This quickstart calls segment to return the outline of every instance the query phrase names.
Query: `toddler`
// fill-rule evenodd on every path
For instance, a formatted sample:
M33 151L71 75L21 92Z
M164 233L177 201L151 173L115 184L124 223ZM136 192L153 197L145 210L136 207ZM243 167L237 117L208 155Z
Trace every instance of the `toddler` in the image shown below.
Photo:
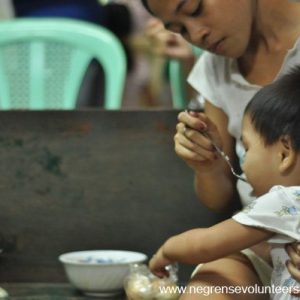
M286 268L286 262L289 258L285 250L285 245L294 241L300 241L300 67L296 67L291 72L269 85L261 89L253 98L245 110L242 127L242 140L245 150L245 155L242 167L248 181L253 188L253 194L258 198L230 219L208 228L199 228L190 230L170 238L164 243L150 261L149 266L152 272L161 277L166 275L165 266L176 262L195 264L209 262L224 257L252 246L266 240L270 243L273 268L270 290L272 299L288 300L294 298L293 294L300 293L300 284L293 279Z

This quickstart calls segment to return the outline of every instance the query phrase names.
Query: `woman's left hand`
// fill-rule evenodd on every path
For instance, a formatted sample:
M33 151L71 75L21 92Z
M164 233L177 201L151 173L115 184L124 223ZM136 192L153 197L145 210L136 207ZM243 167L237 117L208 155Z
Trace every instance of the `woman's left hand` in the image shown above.
M294 279L299 283L300 283L300 243L291 243L293 244L289 244L286 246L286 250L290 258L291 259L287 262L287 266L288 270ZM300 297L300 290L295 290L295 292L291 293L295 296L296 296Z

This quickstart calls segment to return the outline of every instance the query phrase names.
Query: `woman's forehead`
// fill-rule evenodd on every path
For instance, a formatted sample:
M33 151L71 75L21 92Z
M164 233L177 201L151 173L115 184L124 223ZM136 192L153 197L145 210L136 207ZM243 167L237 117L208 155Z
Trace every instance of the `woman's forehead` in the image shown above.
M148 5L150 9L155 15L160 16L168 15L169 14L176 11L178 5L183 5L180 3L183 3L187 0L146 0L148 1Z

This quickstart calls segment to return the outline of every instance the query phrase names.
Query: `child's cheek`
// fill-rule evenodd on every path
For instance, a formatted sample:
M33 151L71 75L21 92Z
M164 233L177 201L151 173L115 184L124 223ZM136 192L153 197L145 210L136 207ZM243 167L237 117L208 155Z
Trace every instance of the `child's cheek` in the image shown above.
M253 171L253 168L251 162L250 164L250 160L248 156L245 156L244 158L244 162L242 166L241 165L242 170L244 173L246 177L248 182L252 185L253 173L252 175Z

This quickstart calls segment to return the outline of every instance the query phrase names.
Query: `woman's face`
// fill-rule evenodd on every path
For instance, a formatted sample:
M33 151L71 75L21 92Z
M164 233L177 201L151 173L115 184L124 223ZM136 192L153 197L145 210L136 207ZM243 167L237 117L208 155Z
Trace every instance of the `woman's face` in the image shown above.
M249 43L255 8L255 0L148 0L149 7L156 17L161 19L168 30L179 33L188 41L194 45L219 55L235 58L242 56L245 52Z

